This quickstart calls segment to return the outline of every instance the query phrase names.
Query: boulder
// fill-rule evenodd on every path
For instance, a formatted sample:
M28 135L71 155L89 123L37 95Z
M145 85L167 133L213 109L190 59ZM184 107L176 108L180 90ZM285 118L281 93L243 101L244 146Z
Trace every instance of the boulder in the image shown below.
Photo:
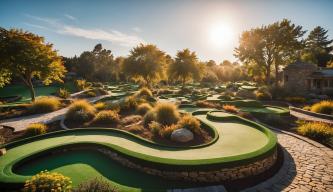
M173 141L185 143L186 142L193 140L194 136L193 134L190 130L183 128L175 130L174 130L171 135L171 140Z

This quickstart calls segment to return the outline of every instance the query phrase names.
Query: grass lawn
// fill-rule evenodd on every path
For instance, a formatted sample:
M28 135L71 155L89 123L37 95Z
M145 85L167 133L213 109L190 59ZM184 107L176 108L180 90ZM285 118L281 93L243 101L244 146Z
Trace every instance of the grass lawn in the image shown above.
M31 101L30 91L29 90L26 86L22 85L10 85L8 86L3 87L5 88L0 88L0 95L1 97L14 96L22 96L22 98L18 101L11 103L7 103L5 106L13 105L23 103L27 103ZM61 88L66 88L69 92L74 92L75 90L74 84L71 82L69 82L62 85L46 86L41 86L35 87L36 98L38 96L46 96L56 92Z

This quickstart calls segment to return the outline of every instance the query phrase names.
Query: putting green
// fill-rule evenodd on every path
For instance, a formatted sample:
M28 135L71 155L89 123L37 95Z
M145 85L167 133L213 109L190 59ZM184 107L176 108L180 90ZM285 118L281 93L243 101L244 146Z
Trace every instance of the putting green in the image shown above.
M272 132L258 124L227 113L219 112L211 112L206 115L207 111L197 111L192 114L199 119L203 124L215 128L219 136L217 140L209 145L193 148L177 148L161 146L144 140L126 132L113 129L97 129L89 128L55 132L30 139L7 145L8 150L6 155L0 157L0 183L22 183L28 178L24 174L31 174L48 168L48 161L38 160L43 162L32 165L26 164L27 168L15 173L11 169L22 160L45 151L51 150L56 147L65 146L71 144L89 143L102 145L110 148L126 156L159 166L167 166L175 168L194 168L198 170L217 165L222 166L226 166L251 162L261 157L271 153L276 147L276 137ZM73 175L77 168L76 164L63 165L58 168L70 172L73 167ZM89 161L89 165L94 167L94 163L99 165L100 161ZM213 120L208 115L216 117ZM61 156L56 158L66 158L66 156ZM98 173L103 175L100 171L96 170ZM50 160L51 163L57 160ZM116 182L112 177L111 181ZM146 187L144 186L133 186L136 187ZM79 180L74 181L79 183Z

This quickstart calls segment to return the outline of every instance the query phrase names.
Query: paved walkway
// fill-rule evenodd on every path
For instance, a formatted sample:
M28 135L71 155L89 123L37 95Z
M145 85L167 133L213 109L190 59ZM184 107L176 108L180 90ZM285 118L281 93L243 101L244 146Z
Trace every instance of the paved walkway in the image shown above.
M300 192L306 192L315 191L322 192L333 191L333 150L330 149L318 143L294 134L282 131L275 130L280 144L283 148L284 156L284 163L278 173L271 178L260 184L248 189L244 190L246 192L258 191L269 192L287 191Z
M326 123L333 124L333 120L326 119L310 115L290 109L290 115L297 117L299 119L309 121L323 122Z
M21 131L25 129L29 124L34 123L45 123L45 124L53 122L59 120L61 120L64 115L67 111L68 107L49 113L32 115L27 116L8 119L1 121L0 122L0 126L4 126L14 128L14 131ZM106 97L109 97L109 95L103 95L95 97L89 98L86 99L90 102L93 103Z

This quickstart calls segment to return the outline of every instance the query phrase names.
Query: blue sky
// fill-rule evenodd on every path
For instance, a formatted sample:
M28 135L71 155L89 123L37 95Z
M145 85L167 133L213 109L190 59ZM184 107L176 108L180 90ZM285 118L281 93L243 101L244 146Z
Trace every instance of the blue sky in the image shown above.
M95 44L102 43L104 47L111 49L115 56L126 56L131 48L139 43L150 43L155 44L162 50L174 56L177 51L186 48L196 51L201 60L215 59L218 63L225 59L234 61L233 52L238 43L238 38L242 31L286 18L292 20L295 24L302 25L307 31L319 25L329 30L329 37L333 39L333 1L327 0L236 0L232 1L212 0L122 0L115 1L107 0L90 1L86 0L77 1L71 0L46 1L28 0L0 0L0 26L7 28L21 28L36 33L45 37L47 42L51 42L61 55L68 56L78 55L86 50L92 50ZM223 26L222 35L212 36L212 32L220 31L218 26Z

